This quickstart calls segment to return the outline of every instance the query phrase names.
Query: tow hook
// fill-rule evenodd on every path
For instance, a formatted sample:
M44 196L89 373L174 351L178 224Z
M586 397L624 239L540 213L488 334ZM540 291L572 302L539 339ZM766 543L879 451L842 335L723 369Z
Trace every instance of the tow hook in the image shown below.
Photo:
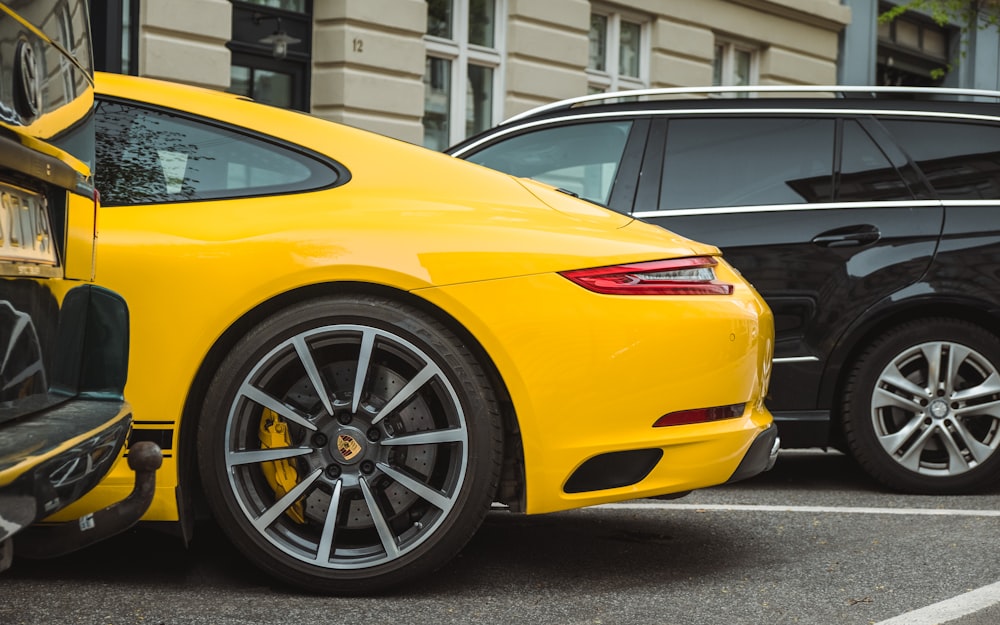
M113 536L134 526L150 506L154 495L156 471L162 466L162 451L156 444L148 441L140 441L129 447L127 462L135 474L134 488L128 497L101 510L83 516L76 520L55 524L42 524L28 528L13 538L18 556L41 559L55 557L69 553Z

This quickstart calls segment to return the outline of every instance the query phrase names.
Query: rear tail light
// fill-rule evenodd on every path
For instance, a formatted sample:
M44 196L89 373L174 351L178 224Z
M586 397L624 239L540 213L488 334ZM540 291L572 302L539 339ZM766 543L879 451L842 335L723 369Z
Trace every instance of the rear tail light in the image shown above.
M733 293L734 285L718 281L715 273L716 259L709 257L691 257L561 272L562 276L593 292L615 295L727 295Z
M715 421L740 417L745 412L746 403L679 411L666 414L661 417L654 423L652 427L662 427Z

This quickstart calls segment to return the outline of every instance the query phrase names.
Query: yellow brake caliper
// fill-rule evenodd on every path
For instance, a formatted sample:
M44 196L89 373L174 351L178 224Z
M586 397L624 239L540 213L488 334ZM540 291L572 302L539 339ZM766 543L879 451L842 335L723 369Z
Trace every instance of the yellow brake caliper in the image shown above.
M265 478L279 499L293 489L298 484L298 472L291 458L262 463L261 468ZM287 424L281 418L278 414L269 409L264 409L260 422L259 435L262 449L283 448L290 446L291 442ZM287 513L291 519L300 524L305 523L302 501L298 501L288 508Z

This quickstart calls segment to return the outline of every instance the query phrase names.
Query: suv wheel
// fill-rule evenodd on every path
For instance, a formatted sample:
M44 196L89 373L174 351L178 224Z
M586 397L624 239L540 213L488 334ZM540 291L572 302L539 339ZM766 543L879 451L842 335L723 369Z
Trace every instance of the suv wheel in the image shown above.
M848 376L842 409L844 430L850 451L867 472L884 485L900 491L922 494L955 494L979 489L997 480L1000 471L1000 339L976 325L953 319L938 318L908 322L880 336L857 360Z

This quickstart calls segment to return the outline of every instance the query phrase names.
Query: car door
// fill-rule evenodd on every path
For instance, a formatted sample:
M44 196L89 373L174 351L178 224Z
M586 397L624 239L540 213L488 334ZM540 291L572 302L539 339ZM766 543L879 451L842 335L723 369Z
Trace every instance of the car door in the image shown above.
M943 213L939 202L931 198L900 152L876 141L878 132L868 119L842 116L753 114L677 115L657 120L651 130L633 215L694 239L720 246L725 256L759 291L774 311L776 327L775 367L768 404L778 419L793 419L797 424L826 423L829 408L817 401L827 356L852 323L878 301L918 280L932 260L942 226ZM782 429L783 444L794 446L795 430Z

